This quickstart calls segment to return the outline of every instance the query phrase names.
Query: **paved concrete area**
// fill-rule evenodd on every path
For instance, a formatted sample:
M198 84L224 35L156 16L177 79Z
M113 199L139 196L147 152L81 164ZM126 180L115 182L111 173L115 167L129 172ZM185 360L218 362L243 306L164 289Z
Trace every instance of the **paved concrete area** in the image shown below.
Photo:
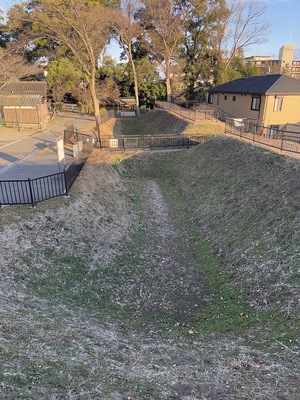
M18 132L17 128L0 128L0 180L9 180L35 178L56 173L60 171L72 162L73 158L72 148L69 146L65 146L65 160L58 164L56 148L56 141L63 133L65 128L69 125L73 124L81 131L86 130L91 132L93 125L94 117L90 115L85 115L69 112L64 112L57 116L52 120L46 129L42 132L32 129L21 129Z

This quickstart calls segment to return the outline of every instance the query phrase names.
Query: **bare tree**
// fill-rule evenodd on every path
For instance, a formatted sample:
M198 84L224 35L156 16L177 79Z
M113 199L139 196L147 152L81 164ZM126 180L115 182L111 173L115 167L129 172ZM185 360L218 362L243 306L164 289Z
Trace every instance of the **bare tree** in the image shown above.
M8 28L4 22L4 12L0 7L0 89L6 84L30 76L34 75L40 72L42 70L37 65L33 65L29 63L23 55L24 51L24 47L21 43L10 40L9 32Z
M242 53L245 49L254 44L261 44L268 41L269 27L271 26L263 18L266 8L264 4L255 0L229 0L228 3L229 12L223 37L221 46L223 47L225 61L224 70L228 68L233 58Z
M39 67L36 65L29 64L25 58L21 55L17 53L15 47L9 46L5 48L0 48L0 89L7 84L20 79L29 76L34 75L41 71Z
M96 83L96 71L98 64L98 59L109 38L110 26L110 8L98 4L101 2L93 2L78 0L65 0L61 2L56 0L42 0L31 2L23 7L22 13L11 13L11 18L22 22L26 19L33 23L33 27L43 36L51 40L55 40L60 46L64 46L72 61L81 72L88 86L90 92L94 110L98 138L100 141L100 128L101 122L99 108L99 100L97 96Z
M148 35L146 38L147 48L150 54L158 64L162 71L165 77L167 94L167 101L171 101L172 89L171 90L172 63L175 63L178 53L178 47L188 22L184 17L184 13L182 10L184 6L184 2L179 2L175 0L167 0L163 1L159 0L144 0L143 3L144 7L139 16L141 24L145 26Z
M140 0L123 0L121 4L121 11L116 16L114 23L114 29L116 37L119 43L126 55L131 65L132 69L134 83L134 87L136 107L136 114L139 115L140 114L139 105L139 97L138 80L135 62L134 58L133 51L134 42L140 38L143 31L140 25L133 20L140 4Z

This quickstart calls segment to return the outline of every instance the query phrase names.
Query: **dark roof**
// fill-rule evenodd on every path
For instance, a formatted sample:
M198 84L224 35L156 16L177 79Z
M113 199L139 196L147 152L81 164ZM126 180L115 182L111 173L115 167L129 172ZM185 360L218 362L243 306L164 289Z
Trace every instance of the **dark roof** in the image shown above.
M1 92L16 94L23 94L40 95L46 98L47 94L47 83L43 81L16 81L14 82L8 83L2 87Z
M135 105L136 102L134 98L119 98L120 102L123 103L124 103L128 105Z
M210 93L226 93L249 94L283 94L287 95L290 94L300 94L300 80L283 75L279 74L274 75L256 76L255 77L238 79L209 89Z
M13 107L35 107L40 105L42 99L40 95L0 95L0 106Z

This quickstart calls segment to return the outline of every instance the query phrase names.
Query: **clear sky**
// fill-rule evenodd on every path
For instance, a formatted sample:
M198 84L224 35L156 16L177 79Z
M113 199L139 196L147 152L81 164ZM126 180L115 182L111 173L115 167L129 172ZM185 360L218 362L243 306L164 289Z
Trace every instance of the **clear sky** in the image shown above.
M267 5L267 8L265 16L265 20L269 22L271 26L271 31L268 42L263 44L254 46L254 45L247 49L245 56L258 55L268 55L277 60L280 47L285 44L292 44L296 47L294 58L296 59L300 59L300 0L263 0L262 3ZM0 6L2 9L6 10L13 4L17 2L13 0L0 0ZM118 46L115 45L109 49L113 57L118 57L119 51Z
M265 15L265 20L269 22L271 26L271 32L269 36L269 42L249 48L246 53L247 56L256 55L270 55L273 59L277 59L278 57L280 47L285 44L291 44L295 45L295 50L294 59L300 59L300 0L267 0L261 3L266 3L267 7Z

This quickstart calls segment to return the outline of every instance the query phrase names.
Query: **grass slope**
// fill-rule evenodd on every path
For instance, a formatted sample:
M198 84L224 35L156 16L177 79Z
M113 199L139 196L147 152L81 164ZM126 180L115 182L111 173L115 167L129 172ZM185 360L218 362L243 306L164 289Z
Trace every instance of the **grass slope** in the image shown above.
M20 208L1 208L0 301L0 397L4 399L32 399L187 400L250 400L298 400L300 388L299 339L299 162L226 137L217 137L187 151L153 154L95 152L72 189L70 200L55 200L39 205L36 209Z
M229 329L238 330L243 327L252 328L271 341L279 341L298 350L300 325L299 317L300 279L299 271L300 197L298 189L299 185L299 162L229 138L221 137L206 142L186 152L167 155L152 156L152 164L148 162L144 169L142 161L134 168L142 174L149 174L166 186L166 192L177 194L177 203L181 205L182 212L187 212L187 222L196 242L200 247L200 256L207 251L201 247L201 235L205 236L220 262L219 267L208 254L204 268L208 284L212 286L222 301L216 302L214 311L207 309L209 316L201 312L199 323L204 327L203 317L209 320L208 325L218 330Z
M208 237L219 257L223 259L224 265L238 289L247 294L250 304L257 310L277 310L288 318L299 317L299 286L300 282L299 267L300 204L299 179L300 166L299 161L270 152L236 140L222 137L208 142L187 153L183 160L181 173L178 177L178 185L189 205L189 210L195 223Z
M122 124L122 134L127 135L167 135L190 134L209 135L224 134L224 125L218 122L204 121L201 123L190 123L176 115L160 109L156 109L148 112L137 119L133 119L121 120Z

